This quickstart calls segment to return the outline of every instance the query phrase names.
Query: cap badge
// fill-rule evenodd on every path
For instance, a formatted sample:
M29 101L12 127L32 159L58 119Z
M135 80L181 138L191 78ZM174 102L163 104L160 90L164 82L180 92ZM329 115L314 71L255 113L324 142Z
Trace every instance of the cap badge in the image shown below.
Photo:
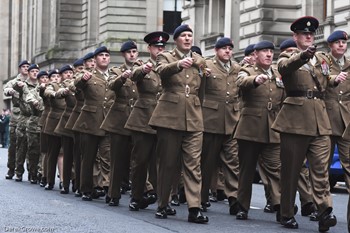
M162 41L163 39L161 35L158 40L158 41Z
M309 20L306 24L308 27L311 26L311 22Z

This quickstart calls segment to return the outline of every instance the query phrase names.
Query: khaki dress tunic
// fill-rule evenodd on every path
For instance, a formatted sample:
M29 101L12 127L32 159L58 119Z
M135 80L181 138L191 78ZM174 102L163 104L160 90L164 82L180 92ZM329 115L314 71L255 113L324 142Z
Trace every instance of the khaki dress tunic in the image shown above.
M239 152L238 152L240 172L239 180L238 201L241 207L245 211L249 210L252 192L252 184L258 160L260 158L266 169L266 175L271 187L270 193L272 205L278 205L280 202L280 168L281 164L280 159L280 141L279 134L271 130L271 126L275 119L280 108L284 95L284 89L278 72L276 68L270 67L271 72L270 74L258 66L246 66L241 68L238 78L237 83L240 89L242 105L241 114L234 137L238 139ZM255 84L255 77L261 74L265 74L270 77L263 84L259 85Z
M203 83L204 87L204 95L202 103L202 107L204 126L203 143L201 159L202 181L202 203L208 202L209 190L214 173L217 169L220 162L225 179L225 192L231 205L235 204L237 197L239 168L238 155L238 148L237 141L232 137L238 121L240 113L239 108L239 90L236 83L238 74L240 67L236 62L229 62L231 67L227 71L218 58L214 58L206 60L207 66L211 71L211 75L208 76Z
M322 95L328 85L334 85L334 77L330 76L331 64L329 57L325 53L317 52L315 56L316 63L312 65L311 61L301 59L301 53L298 49L290 53L286 52L281 53L278 60L278 70L281 73L287 96L272 128L281 134L281 216L289 219L294 216L294 207L297 185L300 172L303 163L306 157L309 163L311 181L314 198L319 214L323 214L327 209L331 208L332 204L331 196L329 191L328 172L327 166L328 162L330 147L330 141L329 136L332 132L330 123ZM298 96L294 93L307 93L303 96ZM313 75L317 81L316 83L311 74Z

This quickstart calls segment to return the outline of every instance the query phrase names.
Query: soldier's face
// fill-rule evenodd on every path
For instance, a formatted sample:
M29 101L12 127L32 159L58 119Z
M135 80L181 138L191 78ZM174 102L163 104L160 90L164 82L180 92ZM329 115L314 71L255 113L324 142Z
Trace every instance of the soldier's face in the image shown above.
M105 52L102 52L98 54L95 57L96 63L96 67L103 69L109 68L108 67L108 66L110 62L110 54Z
M331 50L332 55L337 58L340 57L342 57L345 53L347 49L347 44L346 40L338 40L331 43L329 43L329 47Z
M124 58L126 63L129 64L131 64L137 61L138 57L138 53L137 49L130 49L124 52L123 53Z
M233 54L233 48L230 46L226 46L222 47L214 50L216 51L216 55L220 61L224 62L224 63L228 62L231 58Z
M31 69L29 72L29 78L32 80L36 80L36 77L39 71L40 70L35 69Z
M298 47L299 48L303 50L307 49L309 46L313 45L314 41L314 33L312 32L297 32L293 34L293 37Z
M154 45L149 45L148 48L149 51L152 59L155 60L157 56L160 52L164 51L165 47L166 46Z
M73 71L71 70L67 70L63 72L62 75L62 79L64 80L68 79L72 79L73 77Z
M273 59L274 51L271 49L261 49L263 50L258 50L254 53L256 53L256 64L265 69L267 69L271 66Z
M180 51L184 53L188 53L191 49L193 41L193 33L188 31L185 31L181 33L175 41L176 46Z
M43 83L48 83L49 79L47 75L44 75L39 78L39 82L40 84Z
M77 66L79 67L75 67L74 70L75 73L80 72L84 69L84 66Z
M89 68L87 69L91 68L94 68L96 66L96 62L94 58L90 58L92 59L89 59L84 62L85 68Z
M52 74L50 77L50 81L53 82L55 82L60 83L61 81L61 76L58 74Z
M19 72L23 75L28 75L28 71L29 65L25 64L26 65L22 65L19 69Z

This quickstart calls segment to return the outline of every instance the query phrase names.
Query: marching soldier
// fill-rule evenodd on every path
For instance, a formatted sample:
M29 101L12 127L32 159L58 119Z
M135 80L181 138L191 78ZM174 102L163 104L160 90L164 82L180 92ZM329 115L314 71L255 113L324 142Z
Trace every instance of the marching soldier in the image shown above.
M135 104L125 125L125 128L130 129L133 141L132 156L133 160L132 175L132 197L130 201L129 208L132 211L136 211L144 207L141 202L147 202L146 201L143 195L149 169L153 169L156 170L156 164L155 151L157 139L155 130L151 128L148 124L150 118L156 105L162 89L161 86L161 81L158 73L156 73L156 58L158 54L164 50L166 43L170 36L164 32L158 31L147 34L144 38L144 40L148 45L148 50L150 54L149 60L144 64L134 69L131 78L136 84L139 96ZM150 190L151 194L149 195L154 195L154 203L156 200L156 195L155 190ZM145 203L147 205L153 203ZM152 185L157 185L153 183Z
M19 93L13 89L14 86L17 81L25 81L28 76L28 69L30 65L29 61L23 60L18 64L19 73L16 78L7 82L4 88L4 95L8 96L12 96L12 114L10 120L10 136L8 152L8 161L7 163L8 171L5 177L7 179L12 179L15 174L16 162L16 151L17 143L16 130L20 113L19 102L18 97L19 99ZM15 177L18 178L18 181L21 181L21 176Z
M108 87L115 92L115 97L114 102L105 119L102 123L101 128L108 132L109 132L110 138L111 150L110 148L111 160L110 185L109 187L108 196L110 199L109 206L118 206L121 195L121 187L123 178L128 177L130 164L130 157L132 145L131 135L131 131L125 128L124 127L137 98L137 91L135 83L131 79L133 66L137 61L138 55L137 46L134 41L128 40L130 41L124 42L120 50L122 53L125 60L124 64L118 68L114 67L111 70L115 76L109 78Z
M208 217L203 215L200 209L201 201L201 190L202 180L200 166L200 160L203 136L203 120L199 92L200 84L206 70L206 64L204 59L199 55L195 53L191 53L191 49L193 38L193 33L191 28L185 24L176 28L173 36L176 46L173 51L160 53L157 57L157 71L160 75L163 89L163 93L151 117L149 124L157 129L157 157L159 158L158 191L159 198L157 210L155 214L157 218L167 218L167 209L172 182L177 169L175 164L182 162L183 167L185 191L189 210L188 221L198 223L205 223L209 221ZM182 150L182 161L179 154Z
M239 211L235 217L240 220L246 220L248 217L248 211L250 206L252 191L252 184L258 160L260 156L266 170L266 174L268 181L271 186L270 193L272 205L276 208L279 207L280 201L280 147L279 143L280 141L279 134L271 130L271 125L280 108L284 95L283 85L278 72L271 66L274 52L274 44L269 41L262 41L257 43L254 47L256 59L255 65L252 66L248 65L242 67L238 75L237 85L239 86L242 96L242 107L241 114L234 137L237 138L239 149L238 153L239 161L239 184L238 193Z
M82 193L82 200L87 201L91 201L94 190L93 183L93 168L98 150L102 161L104 161L101 171L104 178L102 186L109 187L109 173L110 149L109 136L100 126L113 103L115 95L107 86L107 81L108 77L113 75L108 69L110 61L110 52L104 45L95 50L94 55L96 63L96 67L89 70L85 70L78 75L74 81L76 88L81 90L84 94L84 104L81 110L81 112L73 128L73 130L81 132L81 152L82 154L80 180L80 190Z
M228 198L230 207L229 213L233 215L237 214L238 210L237 200L238 180L239 167L238 164L238 147L236 139L231 138L239 118L239 107L238 88L236 83L237 79L237 75L240 68L238 64L231 61L233 46L231 38L223 37L216 42L215 47L216 56L211 59L206 60L207 66L211 71L211 74L202 82L204 87L204 94L202 106L204 126L203 143L201 158L202 188L201 193L202 208L205 210L209 202L209 190L213 174L221 163L225 181L225 192Z
M306 157L309 163L311 184L315 203L318 209L319 227L320 232L328 231L330 227L335 226L337 222L336 218L332 213L332 202L328 177L328 170L327 168L330 150L330 140L329 136L332 132L330 122L325 107L324 99L326 86L332 84L336 85L347 78L343 75L339 75L336 77L330 75L330 58L323 53L316 53L316 46L313 45L314 41L314 34L319 24L316 18L310 16L306 16L298 19L292 23L291 28L293 32L293 38L298 46L298 50L291 52L285 52L280 54L278 61L278 69L283 78L283 82L285 87L287 97L272 127L276 131L280 133L281 141L281 196L280 221L283 226L287 228L298 228L298 224L294 217L294 207L297 185L301 168Z

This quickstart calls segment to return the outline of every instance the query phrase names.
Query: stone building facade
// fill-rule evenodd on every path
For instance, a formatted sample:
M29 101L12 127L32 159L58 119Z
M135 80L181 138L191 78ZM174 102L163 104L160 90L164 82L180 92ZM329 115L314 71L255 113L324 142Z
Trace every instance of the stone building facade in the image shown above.
M194 31L194 44L199 46L207 57L214 54L213 48L217 39L223 36L231 37L235 43L234 53L237 60L242 58L244 48L248 45L263 40L272 40L277 46L283 40L291 36L289 26L295 19L304 15L311 15L317 17L320 21L320 26L316 34L316 39L320 49L326 50L327 46L325 40L333 30L340 29L350 32L350 0L244 0L2 0L0 15L2 22L0 26L0 54L3 59L0 79L5 82L17 74L19 60L28 59L38 64L43 69L58 68L64 64L70 63L99 46L103 44L111 49L112 64L117 65L124 61L120 56L119 50L123 41L130 39L137 41L141 59L147 56L147 45L143 42L143 38L146 33L157 30L171 30L183 21L191 26ZM8 108L10 100L3 101L4 97L0 94L0 104ZM173 46L170 39L169 49ZM0 82L1 91L4 82Z

